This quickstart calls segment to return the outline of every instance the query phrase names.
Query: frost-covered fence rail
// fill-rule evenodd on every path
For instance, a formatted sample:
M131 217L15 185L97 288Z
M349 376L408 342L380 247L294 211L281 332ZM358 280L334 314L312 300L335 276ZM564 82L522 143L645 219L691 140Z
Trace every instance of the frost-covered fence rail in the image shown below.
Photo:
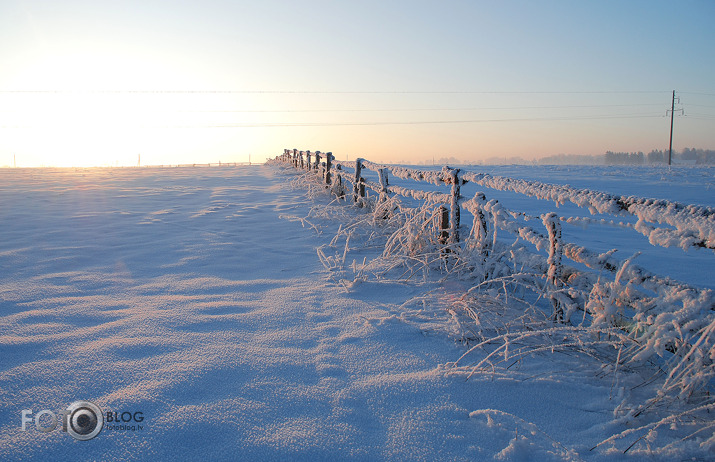
M673 246L685 248L693 246L715 249L715 208L683 204L669 201L628 196L620 196L584 189L579 189L566 186L495 176L483 173L469 173L464 176L465 180L490 188L505 191L511 191L561 204L570 202L580 207L588 208L591 214L632 215L638 217L638 222L633 229L648 237L652 244L666 247ZM652 224L667 224L674 228L657 227Z

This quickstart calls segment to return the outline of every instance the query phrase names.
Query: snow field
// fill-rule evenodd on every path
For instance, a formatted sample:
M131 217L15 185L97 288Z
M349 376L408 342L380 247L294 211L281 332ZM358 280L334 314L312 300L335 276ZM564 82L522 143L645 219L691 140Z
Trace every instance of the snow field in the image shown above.
M286 177L297 174L264 166L231 168L43 170L2 170L0 197L3 228L0 249L0 456L5 461L55 457L112 460L180 459L419 460L602 460L709 455L694 439L660 450L684 435L675 428L651 437L655 452L640 444L623 456L623 444L595 446L609 436L632 428L635 423L614 418L614 404L643 389L652 371L642 368L612 378L601 359L559 350L467 377L472 368L456 368L453 363L475 343L464 331L474 321L453 308L468 295L481 302L485 324L519 309L497 293L470 293L471 286L459 280L441 280L435 269L406 278L375 278L367 259L382 255L378 230L352 231L352 245L343 241L352 220L362 220L367 212L329 205L329 196L308 196L286 187ZM95 439L82 443L61 432L20 431L20 410L62 409L79 398L95 402L104 410L141 410L145 415L142 431L105 430Z

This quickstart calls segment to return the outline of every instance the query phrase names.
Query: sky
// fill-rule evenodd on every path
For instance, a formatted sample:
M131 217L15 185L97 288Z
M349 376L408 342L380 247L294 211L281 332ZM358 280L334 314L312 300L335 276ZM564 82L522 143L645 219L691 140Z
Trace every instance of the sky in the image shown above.
M564 153L598 155L608 151L645 151L668 148L672 91L679 97L674 125L673 148L715 148L715 1L688 1L371 1L153 1L2 0L0 12L0 166L85 166L136 165L259 161L281 154L284 148L333 152L340 159L366 158L380 162L423 162L451 156L475 164L490 158L537 158Z

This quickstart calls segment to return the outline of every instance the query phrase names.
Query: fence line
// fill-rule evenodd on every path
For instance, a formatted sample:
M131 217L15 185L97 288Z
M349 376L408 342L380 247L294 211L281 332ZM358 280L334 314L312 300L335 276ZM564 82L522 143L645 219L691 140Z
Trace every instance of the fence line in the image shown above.
M620 196L566 186L467 172L445 166L440 171L423 171L399 166L378 164L358 157L351 166L337 162L331 152L322 155L327 161L321 162L321 151L313 153L315 161L311 163L311 152L286 149L280 159L298 168L306 165L305 169L316 172L326 186L331 186L334 177L341 187L348 182L352 187L352 201L360 206L364 201L368 190L373 190L380 202L391 194L442 205L438 215L445 245L454 247L460 243L460 209L468 210L474 218L469 235L475 237L475 247L485 252L496 243L497 230L506 231L534 245L538 251L547 251L546 279L556 293L569 282L573 285L575 280L593 287L593 275L576 269L563 267L563 258L597 271L618 274L621 279L658 294L674 289L691 293L701 293L699 289L663 276L659 276L627 260L621 261L613 257L611 252L597 253L577 244L562 241L560 222L589 221L608 222L604 219L564 218L552 212L541 217L546 233L530 227L516 218L533 218L522 212L514 212L504 208L496 199L488 200L483 192L479 192L472 198L465 200L461 195L461 186L468 182L503 191L509 191L561 204L569 202L586 209L593 215L631 215L638 218L638 223L629 227L647 236L652 244L666 247L676 245L684 249L691 247L715 249L715 209L660 200ZM394 177L450 186L450 193L413 189L389 184L388 172ZM365 171L377 173L377 182L366 180ZM555 306L555 317L562 318L562 306ZM304 153L308 160L307 165L302 163Z
M491 361L497 352L506 356L511 340L541 335L543 343L518 346L512 357L520 358L529 352L574 347L592 355L592 346L601 345L618 350L615 371L623 364L657 364L660 369L649 382L662 372L662 381L654 395L627 412L634 417L656 406L680 405L691 400L696 409L715 407L711 394L715 378L715 296L712 289L698 288L651 272L631 262L634 257L621 261L613 257L613 251L599 253L563 239L561 223L597 223L628 227L648 237L651 244L684 249L697 246L706 253L715 248L715 210L711 208L658 200L612 195L594 191L463 171L445 166L440 171L423 171L397 166L381 165L359 158L352 164L336 162L331 152L325 154L326 162L320 162L320 153L316 152L316 162L305 164L306 180L316 179L340 198L349 200L359 207L374 204L376 213L390 196L400 196L423 202L423 207L434 207L434 212L421 215L438 223L432 241L441 247L440 260L466 263L466 267L482 269L471 273L481 277L467 294L495 281L502 286L506 301L507 283L528 288L552 303L550 321L530 316L528 325L507 327L506 333L481 341L464 354L454 366L476 348L491 342L504 343L475 366L468 366L472 373ZM591 215L629 215L638 218L635 225L610 222L602 218L559 217L554 211L539 216L543 230L528 226L525 221L538 218L508 209L481 191L466 200L461 195L461 187L468 182L503 191L509 191L562 204L568 202L587 209ZM450 187L449 192L427 191L392 185L388 175ZM303 153L310 157L310 151L286 150L277 159L300 169ZM399 228L387 241L384 255L389 255L395 243L404 238ZM500 230L519 238L510 246L496 240ZM461 208L473 215L471 227L460 224ZM480 322L476 309L466 306L464 313ZM536 253L519 244L520 240L533 244ZM376 175L376 182L366 179L368 170ZM368 198L369 190L376 194L376 200ZM578 309L584 316L572 317ZM565 261L577 264L566 266Z

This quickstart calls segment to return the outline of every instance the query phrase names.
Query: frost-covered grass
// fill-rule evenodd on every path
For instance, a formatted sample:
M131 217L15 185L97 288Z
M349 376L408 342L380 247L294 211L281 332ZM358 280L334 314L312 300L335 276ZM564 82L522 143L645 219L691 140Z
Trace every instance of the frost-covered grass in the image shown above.
M344 285L346 289L370 275L377 280L409 281L417 275L423 280L459 281L469 287L461 296L444 300L439 290L424 294L403 304L400 316L420 316L428 306L437 306L451 317L449 335L470 346L467 351L445 369L467 378L486 373L508 376L511 367L535 356L556 352L596 360L594 374L613 383L608 397L613 399L613 419L631 428L605 436L593 449L612 444L625 452L644 451L651 454L673 454L692 444L709 453L715 446L715 402L710 396L715 375L715 305L712 291L661 277L633 265L635 256L621 262L610 258L616 249L601 255L567 247L569 258L597 269L612 265L614 275L589 273L571 268L561 269L553 250L542 258L524 243L544 248L543 236L522 225L499 224L498 228L511 231L515 241L496 240L497 221L489 232L475 220L468 237L459 244L443 245L436 223L437 204L447 202L449 196L422 183L412 183L412 191L400 185L389 188L397 194L364 199L350 217L340 207L356 208L339 202L311 211L310 217L332 218L342 223L332 240L318 251L327 270L342 282L349 268L358 277ZM593 214L601 214L611 207L614 214L627 210L641 220L671 224L685 234L681 248L691 247L690 228L702 231L706 243L712 238L712 208L674 206L668 200L646 200L501 178L495 180L487 175L464 174L474 183L488 177L487 185L561 203L569 202L590 207ZM396 167L389 170L402 179L412 178L438 185L443 179L439 172ZM467 207L473 215L488 213L497 220L512 220L498 201L486 202L482 194L479 204ZM316 173L302 174L295 186L310 184L313 191L324 190ZM550 212L541 216L547 228L555 226L557 215ZM704 256L704 267L712 270L712 250ZM335 256L327 256L327 248L341 249ZM678 218L684 213L703 224L693 224L689 218ZM350 251L359 256L348 267ZM362 163L373 170L381 168L366 161ZM650 235L650 244L663 244ZM567 274L554 274L557 268ZM669 434L658 439L658 432ZM356 239L357 231L365 240ZM650 209L662 207L662 213Z

